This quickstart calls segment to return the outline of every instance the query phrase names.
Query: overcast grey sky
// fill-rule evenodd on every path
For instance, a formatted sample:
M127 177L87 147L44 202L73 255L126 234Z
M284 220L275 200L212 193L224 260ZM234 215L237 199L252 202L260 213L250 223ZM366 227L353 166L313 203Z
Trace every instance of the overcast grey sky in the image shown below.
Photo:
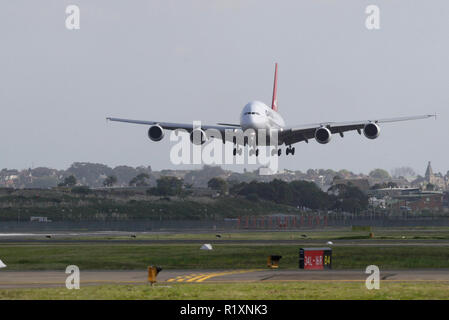
M287 169L330 168L366 172L377 167L388 169L409 165L423 175L427 161L431 160L435 171L449 171L448 155L449 59L449 0L399 0L309 0L305 1L207 0L113 1L109 0L35 1L14 0L0 2L0 99L1 117L0 168L23 168L42 166L65 168L75 161L101 162L110 165L151 165L154 169L175 168L169 161L170 142L167 138L156 144L146 137L148 127L106 122L105 116L178 122L200 120L204 123L238 122L241 109L249 100L260 100L270 104L274 61L279 62L278 107L288 124L353 120L437 113L438 119L384 125L379 139L372 141L351 132L342 139L336 135L328 145L297 143L295 156L281 157L280 166ZM65 28L65 7L70 4L79 5L81 12L81 30L70 31ZM380 6L381 30L370 31L365 28L365 9L370 3Z

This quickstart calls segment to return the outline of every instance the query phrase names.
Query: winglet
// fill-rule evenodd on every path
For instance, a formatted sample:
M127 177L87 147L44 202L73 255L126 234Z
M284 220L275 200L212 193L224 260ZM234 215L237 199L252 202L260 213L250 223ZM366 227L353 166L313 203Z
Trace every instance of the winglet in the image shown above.
M275 112L276 111L278 110L277 101L277 79L278 63L275 63L275 71L274 80L273 89L272 104L272 108Z

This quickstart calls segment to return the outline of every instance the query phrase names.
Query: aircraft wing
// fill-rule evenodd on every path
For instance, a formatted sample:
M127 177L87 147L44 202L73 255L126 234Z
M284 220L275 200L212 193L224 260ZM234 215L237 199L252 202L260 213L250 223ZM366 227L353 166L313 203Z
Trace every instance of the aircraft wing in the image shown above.
M152 121L134 120L128 119L114 118L108 117L107 120L112 121L130 123L134 124L149 125L158 125L167 130L171 130L182 129L188 131L186 132L190 132L194 129L193 123L186 124L184 123L176 123L164 122ZM240 129L239 125L230 124L214 125L207 125L201 124L201 129L205 130L212 129L218 130L220 133L224 134L226 130L231 130Z
M288 145L303 141L309 142L307 140L314 138L316 129L322 127L326 127L330 130L332 134L337 134L343 135L344 132L356 130L361 134L361 131L367 123L373 123L377 124L412 120L425 119L432 117L436 117L436 115L421 115L417 116L401 117L358 121L344 122L327 122L294 126L284 128L283 132L279 132L279 139Z

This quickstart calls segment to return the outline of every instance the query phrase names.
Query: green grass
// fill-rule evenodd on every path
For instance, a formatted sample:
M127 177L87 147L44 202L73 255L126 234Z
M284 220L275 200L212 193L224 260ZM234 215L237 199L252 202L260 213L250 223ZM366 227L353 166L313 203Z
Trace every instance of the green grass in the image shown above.
M0 256L4 263L8 265L7 270L62 270L68 265L74 264L85 270L142 270L153 264L159 265L166 269L232 269L265 267L267 255L278 254L282 256L280 263L281 269L298 269L298 253L300 247L307 247L310 245L250 245L216 244L213 251L199 250L200 244L172 244L168 245L126 244L40 245L18 245L2 244L0 248ZM334 246L333 251L333 269L360 269L374 263L382 269L437 268L449 268L449 250L447 246L380 246Z
M222 220L223 217L236 217L246 215L265 215L280 212L292 212L299 213L298 209L292 206L279 204L269 201L251 201L241 197L221 197L217 198L189 197L182 199L178 197L161 198L138 193L126 193L121 196L113 196L109 192L105 194L97 190L87 195L82 195L71 192L67 193L61 190L16 190L10 195L0 195L0 204L2 208L0 216L3 221L16 221L19 214L23 222L29 220L31 216L45 216L54 221L76 221L85 220L108 221L145 219L158 220L162 217L167 220L173 219L186 220L217 219Z
M301 240L305 239L314 240L341 240L364 239L369 239L369 231L357 230L352 232L351 227L343 227L341 228L328 228L319 230L279 231L277 232L260 230L260 231L223 232L218 231L214 232L194 233L175 233L171 232L163 233L137 233L137 239L144 240L216 240L216 235L221 234L220 240ZM449 227L438 227L426 228L371 228L374 235L374 240L449 240ZM106 236L82 237L75 238L71 237L66 237L66 239L101 240L135 240L129 236ZM65 237L58 236L62 239ZM301 236L306 234L306 237Z
M267 299L280 299L285 300L290 299L301 300L330 299L334 300L351 299L448 299L449 282L436 283L424 282L381 282L380 290L367 290L363 282L300 282L278 283L268 283L187 284L159 285L152 287L145 285L119 285L83 286L78 290L69 290L65 288L17 289L0 290L0 299L105 299L109 300L114 299L126 300L131 299L164 299L168 300L187 299L199 300L204 299L221 299L225 300L252 299L262 300Z

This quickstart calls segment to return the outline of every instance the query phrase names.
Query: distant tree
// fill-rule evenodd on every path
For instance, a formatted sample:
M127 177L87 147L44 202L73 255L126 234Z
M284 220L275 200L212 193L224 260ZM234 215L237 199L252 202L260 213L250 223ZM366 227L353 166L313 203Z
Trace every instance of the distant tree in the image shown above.
M102 176L108 176L113 174L112 169L106 165L98 163L79 162L75 162L66 170L66 174L76 176L79 180L83 182L84 185L95 186L101 186L103 181Z
M184 177L184 182L192 184L196 187L207 187L208 182L211 178L223 175L225 172L221 167L215 166L204 165L204 167L200 170L193 170L187 173Z
M393 169L391 172L392 176L396 178L403 177L407 179L407 178L411 178L416 177L416 174L414 170L410 167L400 167Z
M426 190L429 191L434 191L436 190L436 186L434 184L428 183L426 186Z
M247 195L246 194L246 199L253 202L257 202L259 200L259 196L255 193L251 193Z
M180 179L176 177L167 176L163 176L155 182L157 182L157 187L161 195L178 195L181 193L183 184L183 179Z
M313 177L317 176L317 171L313 169L308 169L306 173L308 175L306 176Z
M182 189L184 183L183 179L180 179L176 177L168 176L163 176L157 180L157 186L154 188L149 189L148 192L150 194L162 196L170 196L181 195L183 190Z
M27 186L25 187L38 188L50 188L58 185L58 178L55 176L50 176L34 177L33 175L33 179L25 184Z
M361 191L360 189L355 186L350 184L346 185L341 184L337 186L339 191L333 209L342 210L348 212L354 212L363 210L367 208L368 204L368 196Z
M382 169L378 169L380 168L376 169L375 169L370 172L369 175L371 178L382 179L391 179L391 177L389 173L386 170Z
M117 183L117 177L113 175L110 175L112 176L108 176L105 180L104 179L103 186L107 187L111 187L115 184Z
M149 174L145 173L140 173L129 182L129 186L137 186L135 187L147 186L149 185L148 181L150 177L149 178Z
M253 181L249 183L242 182L242 183L231 185L230 193L234 195L243 196L250 200L254 201L256 198L263 200L270 201L282 204L305 207L313 209L326 209L331 207L335 198L329 195L321 190L315 183L311 182L296 180L289 183L281 180L276 179L267 183Z
M227 181L222 178L216 177L211 179L208 182L208 187L214 190L218 191L222 194L224 194L228 192L228 185Z
M398 185L394 182L389 181L389 182L386 183L386 187L389 188L398 188Z
M396 188L399 186L395 183L390 181L390 182L379 183L372 186L370 189L373 190L381 189L386 188Z
M337 174L337 176L336 174L333 178L333 183L336 183L334 182L342 179L342 177L341 176Z
M121 184L122 183L128 183L137 175L142 172L137 171L135 168L128 166L118 166L114 168L113 167L112 173L108 174L105 175L110 176L112 175L116 177L118 181L117 182Z
M338 171L338 175L342 177L343 178L348 178L354 175L353 174L353 173L345 169L341 169L343 170Z
M77 187L73 187L71 190L72 193L83 195L86 195L91 193L91 189L87 186L75 186Z
M66 177L63 182L59 183L58 186L63 186L72 187L76 185L77 183L77 182L76 178L72 175Z

